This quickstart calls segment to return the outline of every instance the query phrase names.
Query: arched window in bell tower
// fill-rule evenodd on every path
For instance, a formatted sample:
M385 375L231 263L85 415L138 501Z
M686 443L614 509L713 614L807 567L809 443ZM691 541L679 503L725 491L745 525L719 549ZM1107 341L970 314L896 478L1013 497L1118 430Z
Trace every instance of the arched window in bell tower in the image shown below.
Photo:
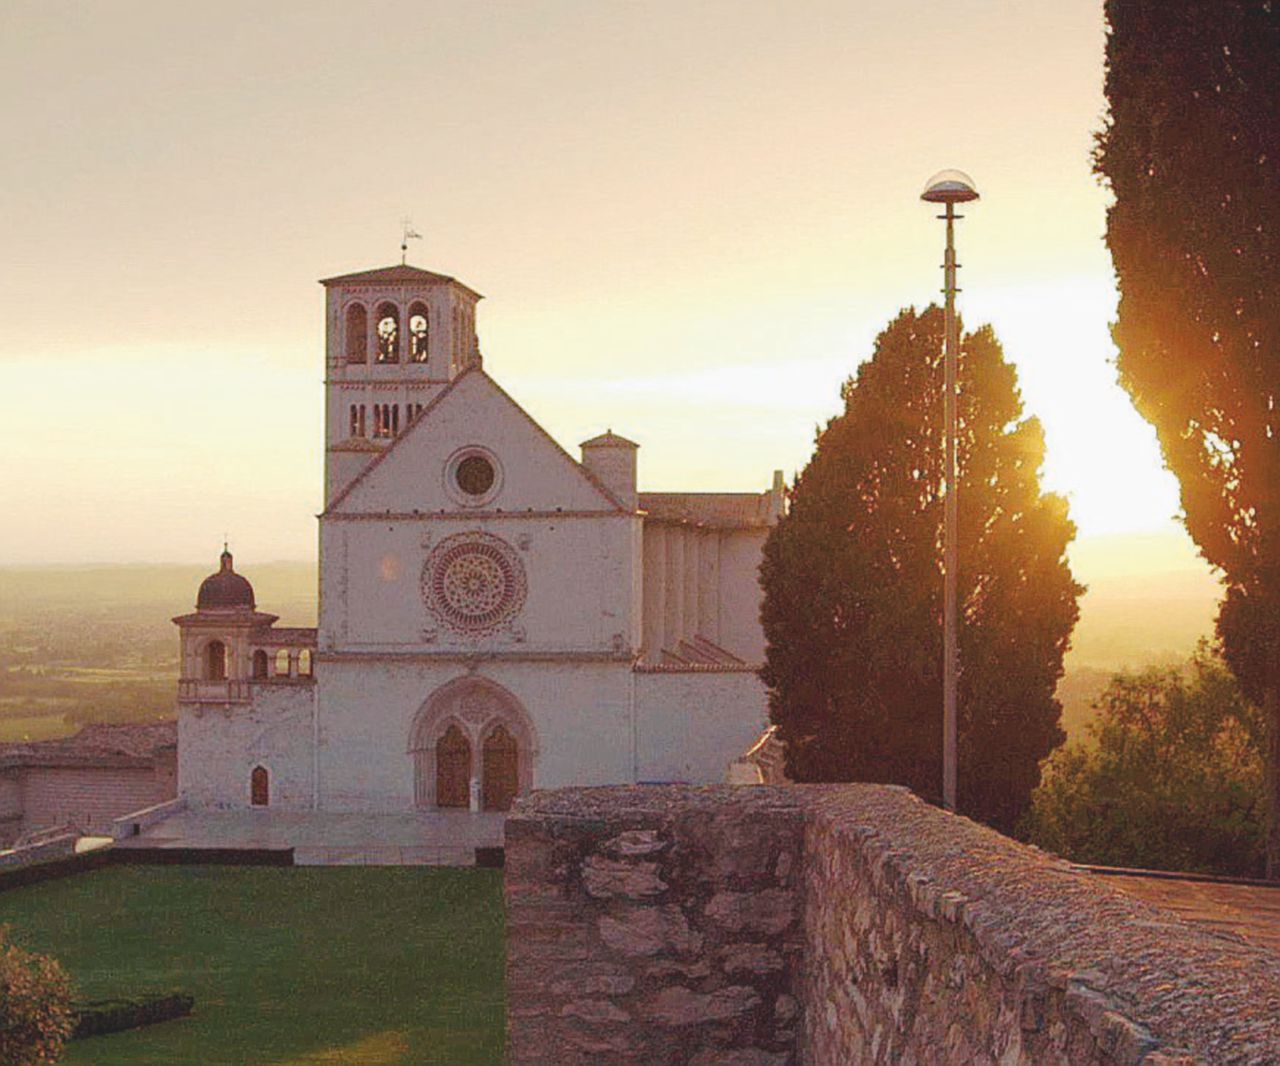
M378 307L376 319L377 345L377 362L381 364L400 362L400 331L399 310L394 304L384 303Z
M227 677L227 654L225 645L221 641L213 640L205 647L205 676L207 680L225 681Z
M346 313L345 328L345 344L346 360L348 364L361 364L367 362L367 312L362 304L356 303L349 306Z
M410 360L415 363L426 363L428 359L429 321L428 310L425 304L417 301L410 306L408 320L410 351Z

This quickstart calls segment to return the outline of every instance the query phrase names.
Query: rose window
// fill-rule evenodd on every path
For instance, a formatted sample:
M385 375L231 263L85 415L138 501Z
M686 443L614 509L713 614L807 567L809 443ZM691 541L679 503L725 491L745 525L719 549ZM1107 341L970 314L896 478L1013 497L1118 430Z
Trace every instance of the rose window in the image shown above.
M431 553L423 569L421 586L424 599L429 610L452 628L472 633L481 633L495 629L515 615L523 605L526 591L524 570L514 551L503 541L488 533L458 534L441 542Z

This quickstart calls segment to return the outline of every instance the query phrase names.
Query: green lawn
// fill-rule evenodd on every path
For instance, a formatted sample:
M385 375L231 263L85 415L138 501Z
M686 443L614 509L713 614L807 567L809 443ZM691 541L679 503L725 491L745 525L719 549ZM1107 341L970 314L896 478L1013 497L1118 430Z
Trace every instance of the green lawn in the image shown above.
M183 989L196 996L195 1016L136 1031L72 1042L64 1062L88 1064L398 1064L491 1064L501 1062L504 1020L501 871L440 868L121 866L0 893L0 923L9 923L17 943L60 959L87 999L152 990Z

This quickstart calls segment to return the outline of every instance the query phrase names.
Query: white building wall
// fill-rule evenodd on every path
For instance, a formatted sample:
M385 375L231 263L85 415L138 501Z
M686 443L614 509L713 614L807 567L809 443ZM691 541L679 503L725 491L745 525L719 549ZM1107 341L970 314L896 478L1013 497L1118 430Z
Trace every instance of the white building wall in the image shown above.
M537 745L532 784L536 788L627 783L634 779L631 722L632 673L629 662L520 662L489 660L471 672L461 662L381 659L320 662L320 806L327 810L401 811L414 806L414 759L409 749L413 721L437 689L462 677L481 676L506 689L518 702L532 725Z
M759 620L761 592L757 573L768 529L716 530L651 521L643 527L642 564L643 613L642 626L644 658L647 663L660 663L662 649L677 650L679 643L701 635L747 663L763 662L764 639Z
M464 648L470 651L533 653L546 650L620 653L639 644L634 597L640 518L616 512L597 515L529 519L469 516L458 518L326 520L323 524L320 647L324 650L432 651ZM492 534L516 549L527 578L526 604L510 625L482 638L456 633L435 619L425 606L421 591L422 569L433 546L453 534L475 531Z
M250 705L180 705L178 719L178 793L186 798L191 809L248 809L251 769L260 764L268 770L271 808L306 809L312 804L312 740L315 685L303 683L269 683L254 684L254 696Z
M85 830L108 831L113 819L173 797L152 767L42 767L34 766L26 768L23 779L23 832L69 822Z
M756 741L767 724L767 698L765 688L756 674L748 671L718 672L636 672L637 780L651 782L723 783L729 764Z
M759 568L768 531L752 529L722 534L719 541L719 635L715 642L745 662L762 663L765 655L765 640L759 616L762 593L759 583Z

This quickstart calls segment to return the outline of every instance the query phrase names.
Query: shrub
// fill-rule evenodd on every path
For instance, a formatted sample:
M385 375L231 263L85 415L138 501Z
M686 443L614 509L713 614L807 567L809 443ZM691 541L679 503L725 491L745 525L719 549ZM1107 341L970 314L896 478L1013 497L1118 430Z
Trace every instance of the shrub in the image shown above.
M8 926L0 926L0 1061L11 1066L33 1066L57 1061L74 1025L70 979L56 960L29 952L8 941Z
M75 1008L76 1019L73 1039L123 1031L173 1019L190 1014L194 1004L194 996L181 992L169 992L108 999L77 1004Z
M1150 669L1137 675L1117 675L1098 702L1099 717L1088 727L1089 739L1060 748L1050 757L1024 828L1032 842L1079 862L1255 877L1263 874L1265 804L1262 760L1267 726L1258 709L1249 704L1220 658L1203 645L1185 669Z

